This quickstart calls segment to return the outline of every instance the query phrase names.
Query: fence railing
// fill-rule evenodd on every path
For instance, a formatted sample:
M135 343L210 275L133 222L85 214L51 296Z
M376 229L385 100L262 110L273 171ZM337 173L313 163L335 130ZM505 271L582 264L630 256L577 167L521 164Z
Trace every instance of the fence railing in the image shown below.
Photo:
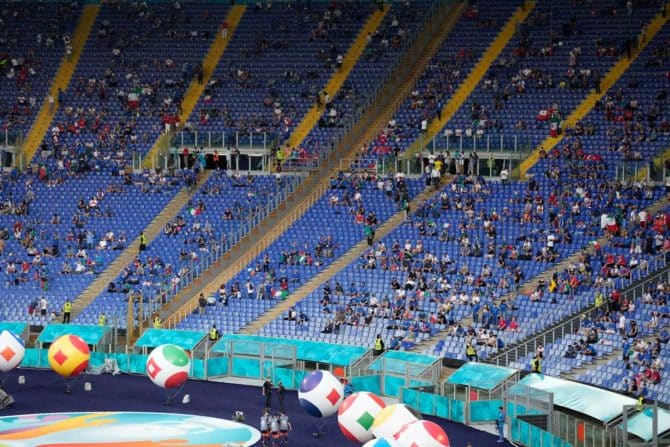
M537 145L530 135L516 134L481 134L466 132L454 132L448 131L434 136L428 141L424 141L423 133L419 137L419 145L427 152L431 153L448 151L487 152L508 152L529 154Z
M535 351L539 345L544 346L548 343L573 333L580 328L583 316L592 311L591 305L594 301L594 296L589 295L573 302L567 309L553 310L537 317L529 332L537 335L532 335L520 343L506 348L502 351L489 357L486 361L498 365L507 366L509 362L522 358ZM640 297L651 283L655 283L661 279L670 280L670 269L666 266L665 256L659 256L650 263L649 272L655 272L643 278L638 273L637 280L633 278L629 281L628 286L622 293L622 297L634 300ZM555 325L538 333L539 329L546 328L548 322L559 322ZM565 321L559 321L565 317Z
M227 131L181 130L172 134L170 140L170 146L179 148L188 147L207 150L239 148L260 149L269 150L278 145L279 141L279 135L275 132L253 132Z
M428 27L428 32L419 34L420 39L408 39L400 59L392 67L384 80L356 114L358 118L347 124L346 131L333 147L335 152L343 156L352 151L360 140L370 131L373 123L387 106L398 99L391 93L399 88L403 84L428 44L432 35L440 28L444 26L444 19L455 2L451 1L445 2L435 1L430 8L431 13L426 15L419 30ZM252 246L219 276L224 283L263 252L267 245L278 238L284 232L300 217L323 196L329 185L327 176L323 176L315 182L304 199L291 208L277 224L271 228L262 236L262 240ZM194 311L198 305L197 297L192 296L179 307L165 323L167 327L173 327L187 315Z
M356 158L346 158L340 159L340 170L349 170L355 172L375 172L381 175L392 173L401 173L407 175L418 175L427 174L426 169L429 164L429 154L419 154L412 159L406 159L392 155L384 156L363 156ZM483 153L481 158L471 159L466 155L463 159L463 163L451 158L445 161L445 174L456 175L462 174L489 177L499 177L503 171L507 170L509 179L513 179L514 170L523 160L525 155L518 153Z
M158 311L173 298L191 285L199 277L204 274L207 270L256 227L288 197L293 194L300 182L294 181L287 181L278 193L273 197L258 211L245 217L240 226L233 232L223 235L209 251L201 253L197 260L191 260L181 264L179 268L187 267L185 274L180 276L179 282L172 282L172 276L163 278L160 282L161 286L159 290L151 286L140 286L139 291L145 296L153 297L149 299L150 307L144 312L144 316L151 315Z

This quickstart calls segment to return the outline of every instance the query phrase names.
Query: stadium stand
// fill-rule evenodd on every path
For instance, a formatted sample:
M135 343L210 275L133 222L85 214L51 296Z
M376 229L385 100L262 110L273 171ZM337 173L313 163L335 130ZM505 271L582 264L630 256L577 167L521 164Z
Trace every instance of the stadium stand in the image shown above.
M616 418L597 417L583 408L574 410L618 439L627 417L650 416L645 401L670 406L670 328L668 258L670 251L670 122L667 91L670 83L670 30L667 1L481 0L455 4L448 31L425 28L438 3L428 0L391 2L199 2L10 2L0 6L0 156L0 209L1 323L23 328L25 340L40 347L25 360L30 367L44 367L43 342L30 337L63 321L64 304L74 303L72 327L96 327L108 345L88 343L122 364L123 372L143 373L143 358L154 345L132 345L149 328L199 339L190 348L194 377L236 376L261 380L269 372L297 387L307 368L321 364L345 379L406 403L419 403L423 392L434 397L421 411L461 422L495 422L499 404L515 416L510 437L526 446L542 445L517 432L528 425L556 437L562 428L544 413L515 415L526 387L569 382L579 390L616 391ZM421 38L417 66L386 110L369 109L410 47ZM476 364L505 376L486 390L450 381L451 368ZM263 162L237 170L242 147L257 150ZM577 428L551 445L611 445L583 440ZM563 407L565 388L557 385L542 411ZM258 378L244 369L252 362L235 364L235 355L260 360ZM235 351L235 343L263 344L260 353ZM501 142L498 155L479 144L489 137ZM173 155L160 169L153 164L159 153ZM355 132L353 125L364 118L373 125ZM485 394L495 403L477 413ZM437 398L450 399L441 415ZM335 158L348 150L355 158Z

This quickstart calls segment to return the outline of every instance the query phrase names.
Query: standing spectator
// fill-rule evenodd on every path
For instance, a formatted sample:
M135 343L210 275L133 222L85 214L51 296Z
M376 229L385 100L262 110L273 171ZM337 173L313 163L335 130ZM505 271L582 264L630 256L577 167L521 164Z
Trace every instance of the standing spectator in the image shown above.
M199 313L200 315L204 314L207 305L207 301L203 293L200 293L199 300L198 298Z
M533 357L531 361L531 372L541 374L542 370L541 365L541 355L536 353Z
M147 246L147 240L144 232L141 232L140 236L139 251L141 252L146 250Z
M209 332L209 340L212 342L214 342L218 340L220 336L217 328L216 325L212 325Z
M280 412L284 413L284 404L285 388L281 380L278 382L277 389L278 399Z
M67 299L63 306L63 321L62 319L63 324L68 324L70 321L72 306L72 302L68 299Z
M373 356L377 356L381 355L384 351L384 343L382 339L380 334L377 334L377 335L374 341Z
M272 389L273 385L270 377L267 377L266 381L263 383L262 388L262 393L265 397L265 408L269 410L270 408L271 410L271 397Z
M467 343L465 351L466 351L466 357L469 361L473 362L477 362L478 361L478 357L477 352L473 345L471 343Z
M221 25L222 34L222 38L225 39L227 38L228 34L229 24L227 20L224 20Z
M505 414L503 408L504 407L499 407L499 412L496 421L497 430L499 435L499 438L497 442L500 443L504 442L504 432L505 418Z
M42 316L46 316L47 314L48 306L48 302L44 296L42 296L39 301L40 315Z

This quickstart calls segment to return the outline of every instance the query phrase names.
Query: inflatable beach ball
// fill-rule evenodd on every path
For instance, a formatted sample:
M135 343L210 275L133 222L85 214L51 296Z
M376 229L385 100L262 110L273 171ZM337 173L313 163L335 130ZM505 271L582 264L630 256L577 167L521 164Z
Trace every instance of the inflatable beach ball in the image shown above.
M363 447L398 447L398 445L394 439L390 438L381 438L379 439L374 439L369 441L362 446Z
M395 436L398 447L413 447L417 446L426 447L450 447L450 442L448 436L442 428L437 424L433 422L424 420L420 420L405 425Z
M299 388L298 393L299 402L302 408L311 416L320 418L330 416L336 413L343 400L344 392L342 383L333 375L329 371L318 370L311 373L304 378Z
M420 420L422 416L416 410L404 404L393 404L384 408L376 417L371 430L373 435L377 438L391 438L403 428L407 424Z
M48 352L48 362L52 369L58 374L66 378L74 377L87 369L90 358L90 351L89 347L84 340L75 335L63 335L53 342L50 346Z
M12 332L4 329L0 334L0 372L8 372L18 366L23 359L25 354L25 349L23 340Z
M173 388L181 386L188 378L191 363L189 355L181 347L171 344L165 344L159 346L152 351L147 359L146 368L146 373L153 383L162 388Z
M343 402L338 411L338 421L339 427L343 435L348 439L355 442L362 443L372 439L373 437L371 430L375 418L385 406L384 402L381 398L374 394L369 392L357 392L347 397Z

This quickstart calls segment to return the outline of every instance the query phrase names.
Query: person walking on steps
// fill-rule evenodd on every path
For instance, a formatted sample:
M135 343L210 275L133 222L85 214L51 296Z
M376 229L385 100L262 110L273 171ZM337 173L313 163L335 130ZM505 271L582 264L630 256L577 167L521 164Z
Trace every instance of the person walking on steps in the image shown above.
M160 317L161 316L156 315L154 319L153 326L154 329L161 329L162 327L162 321Z
M147 240L144 232L141 232L139 242L139 251L141 252L146 250L147 246Z

